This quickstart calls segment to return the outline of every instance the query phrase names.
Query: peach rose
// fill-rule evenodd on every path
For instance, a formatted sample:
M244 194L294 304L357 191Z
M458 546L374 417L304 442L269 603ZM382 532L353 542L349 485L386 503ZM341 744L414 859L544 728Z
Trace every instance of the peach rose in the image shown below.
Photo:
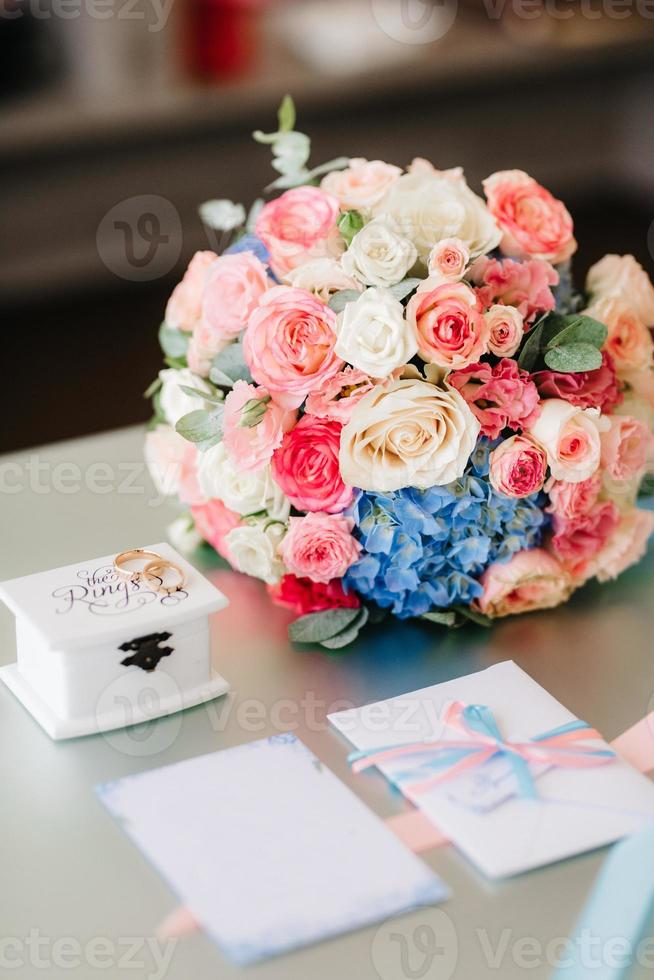
M435 283L439 278L441 282L455 282L461 280L468 265L470 258L469 250L464 242L459 237L449 237L441 240L432 248L428 261L428 273Z
M567 402L559 399L547 399L541 403L541 412L529 428L529 433L545 449L552 475L556 479L575 483L585 481L598 469L600 462L600 429L606 428L607 422L596 409L579 409Z
M233 339L246 328L249 317L256 307L262 295L272 283L268 278L265 267L252 252L246 251L241 253L225 255L217 259L207 270L202 305L202 322L211 330L215 337L224 340Z
M605 582L615 578L632 565L640 561L646 553L648 541L654 529L654 513L634 508L622 517L619 525L595 559L595 573L598 581Z
M166 307L165 320L169 327L191 332L201 316L203 294L208 268L219 258L213 251L197 251L192 258L181 282L175 287Z
M325 257L314 259L288 272L283 280L293 287L303 289L312 293L326 304L333 294L342 290L350 290L363 291L363 285L345 273L340 263L334 258Z
M507 563L495 563L487 568L480 579L484 592L476 602L482 613L493 618L554 607L566 601L573 590L573 584L567 571L552 555L540 548L517 552Z
M544 484L547 467L547 459L545 451L532 440L523 436L513 436L503 442L491 452L489 477L491 484L496 491L509 497L519 498L526 497L541 490Z
M576 251L577 244L574 238L572 218L562 202L557 199L524 171L508 170L494 173L483 181L489 209L503 232L501 247L505 254L520 257L534 257L557 263L565 261Z
M335 355L336 333L336 314L327 306L307 291L285 286L277 286L267 291L262 298L259 307L252 315L244 337L243 351L254 380L266 387L276 401L285 408L297 408L311 390L340 371L344 363Z
M630 416L613 416L608 419L608 428L601 435L601 465L614 480L628 481L644 471L647 461L652 440L652 436L645 424L641 421Z
M463 282L441 284L434 286L431 280L427 278L410 300L407 309L407 321L414 331L419 353L426 362L435 364L448 370L462 368L477 361L488 350L489 328L482 314L479 302L474 291Z
M638 318L649 327L654 326L654 287L645 271L632 255L623 255L607 254L589 270L586 281L586 290L594 300L609 296L614 296L624 300Z
M571 483L566 481L550 480L545 488L551 499L547 511L565 519L571 520L579 517L589 511L597 501L602 485L602 478L599 470L586 480L576 483Z
M515 307L496 304L492 306L485 312L484 317L489 329L489 335L488 346L490 351L498 357L511 357L518 349L524 335L523 316Z
M339 235L336 223L339 213L339 202L334 196L312 186L302 186L289 190L263 206L256 221L255 232L269 250L273 271L280 277L313 258L324 257L329 254L328 242L331 234Z
M301 517L290 517L289 529L280 546L279 551L287 569L298 578L307 578L312 581L326 584L333 579L341 579L347 570L359 557L361 546L351 534L354 524L352 518L321 513L314 513Z
M255 471L264 468L270 461L274 452L281 444L284 434L294 426L296 415L295 411L287 411L271 400L267 389L251 385L240 379L226 396L223 417L223 441L231 457L239 469L246 471Z
M650 368L653 362L654 344L649 329L627 300L611 294L599 299L583 312L587 315L593 317L606 325L609 333L603 348L610 354L619 377L624 377L626 373Z
M366 210L377 204L391 185L402 173L402 169L379 160L369 161L363 158L351 158L347 169L329 172L321 181L322 190L334 196L338 201L343 209Z

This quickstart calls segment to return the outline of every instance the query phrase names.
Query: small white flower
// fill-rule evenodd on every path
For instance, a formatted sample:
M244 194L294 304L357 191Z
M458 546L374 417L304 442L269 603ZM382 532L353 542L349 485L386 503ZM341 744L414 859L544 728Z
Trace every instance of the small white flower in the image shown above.
M338 319L335 351L338 356L360 370L375 378L386 378L396 369L407 363L418 352L413 332L404 318L404 308L389 290L381 288L369 288L354 302L348 303Z
M208 499L219 499L231 510L244 516L265 513L272 519L286 521L290 511L290 503L272 478L270 465L254 472L241 470L235 465L222 441L203 453L199 454L197 467L198 479L202 491Z
M179 551L186 554L190 554L195 551L202 541L202 537L196 529L190 515L186 514L182 514L169 524L167 530L167 536L172 545Z
M347 289L362 290L360 283L346 274L340 263L336 259L329 257L313 259L289 271L283 278L285 282L296 288L304 289L312 293L326 303L335 292Z
M284 573L284 565L278 554L278 547L286 532L286 525L276 522L272 522L266 519L259 519L232 529L226 536L225 543L229 553L232 565L240 572L260 579L269 584L276 584Z
M346 273L364 284L372 286L391 286L401 281L417 260L417 250L410 240L400 235L391 219L385 216L381 216L372 220L355 235L347 251L340 260Z
M167 423L174 427L180 418L194 410L206 408L206 403L202 398L189 395L181 389L181 385L210 393L211 390L205 380L187 368L179 369L170 368L159 371L159 375L162 385L160 390L159 401L160 408Z
M246 220L246 212L242 204L236 203L228 199L218 199L205 202L198 209L202 220L205 225L218 231L228 232L242 226Z

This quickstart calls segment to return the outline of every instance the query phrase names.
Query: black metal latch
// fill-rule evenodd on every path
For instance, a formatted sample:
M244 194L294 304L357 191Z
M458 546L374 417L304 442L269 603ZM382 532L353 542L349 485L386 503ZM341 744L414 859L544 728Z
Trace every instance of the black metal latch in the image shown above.
M151 634L128 641L120 645L119 649L125 652L134 651L132 655L127 657L121 661L121 665L130 666L135 665L147 672L153 672L162 658L168 656L173 652L174 648L170 647L160 647L159 644L171 638L172 634L168 632Z

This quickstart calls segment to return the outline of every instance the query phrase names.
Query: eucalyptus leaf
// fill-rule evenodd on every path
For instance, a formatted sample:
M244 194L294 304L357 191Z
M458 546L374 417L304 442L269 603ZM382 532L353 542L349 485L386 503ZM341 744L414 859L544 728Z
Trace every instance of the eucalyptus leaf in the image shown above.
M162 387L162 383L161 379L157 376L148 387L143 394L143 397L146 399L152 398Z
M278 126L279 132L289 132L293 131L296 123L296 111L293 99L288 93L283 98L278 111Z
M564 373L577 373L590 371L598 369L602 364L602 354L598 348L589 343L574 343L563 346L556 346L548 349L545 355L545 364L553 371Z
M402 300L415 290L422 280L418 278L407 278L390 287L390 291L397 300Z
M223 400L222 393L211 393L191 386L183 385L177 385L183 392L191 397L200 399L213 404L222 404Z
M237 380L244 380L251 384L253 380L245 361L241 342L236 342L225 347L214 357L210 373L210 379L213 383L221 386L232 387Z
M541 353L541 342L544 325L544 320L532 327L523 346L518 358L518 364L520 368L530 372L535 368Z
M421 618L435 623L449 627L452 627L456 625L457 616L455 612L450 610L433 610L422 615Z
M161 325L159 331L159 342L164 354L173 359L185 358L189 341L189 334L177 329L172 328L164 321Z
M491 619L475 609L469 606L456 606L455 611L464 618L470 620L476 624L488 628L493 624Z
M333 608L314 613L310 613L300 617L289 625L288 630L289 637L293 642L308 643L321 643L336 636L348 627L360 614L360 608Z
M223 407L219 406L210 411L199 409L182 416L178 421L175 427L177 432L189 441L197 445L201 451L205 451L222 440L222 423Z
M578 314L569 315L564 318L566 324L563 330L556 334L548 343L548 347L564 347L573 344L590 344L597 348L601 349L606 340L608 332L606 325L586 315Z
M357 290L351 289L345 289L337 292L332 295L327 305L337 314L343 311L346 305L357 300L362 295Z
M368 620L368 609L364 606L358 610L358 615L349 626L336 635L325 640L321 641L321 645L328 649L341 649L356 640L361 630Z
M361 214L356 210L349 210L342 213L339 218L337 224L340 232L348 247L356 235L364 226L364 220Z

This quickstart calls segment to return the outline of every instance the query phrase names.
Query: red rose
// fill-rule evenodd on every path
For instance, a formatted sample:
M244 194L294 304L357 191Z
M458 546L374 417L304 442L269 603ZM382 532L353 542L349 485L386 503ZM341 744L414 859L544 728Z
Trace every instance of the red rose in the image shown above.
M344 591L341 580L335 579L327 583L317 583L305 578L299 578L287 573L278 584L268 587L268 591L275 603L291 609L295 614L299 616L332 608L357 608L361 605L357 595L353 593L349 594Z

